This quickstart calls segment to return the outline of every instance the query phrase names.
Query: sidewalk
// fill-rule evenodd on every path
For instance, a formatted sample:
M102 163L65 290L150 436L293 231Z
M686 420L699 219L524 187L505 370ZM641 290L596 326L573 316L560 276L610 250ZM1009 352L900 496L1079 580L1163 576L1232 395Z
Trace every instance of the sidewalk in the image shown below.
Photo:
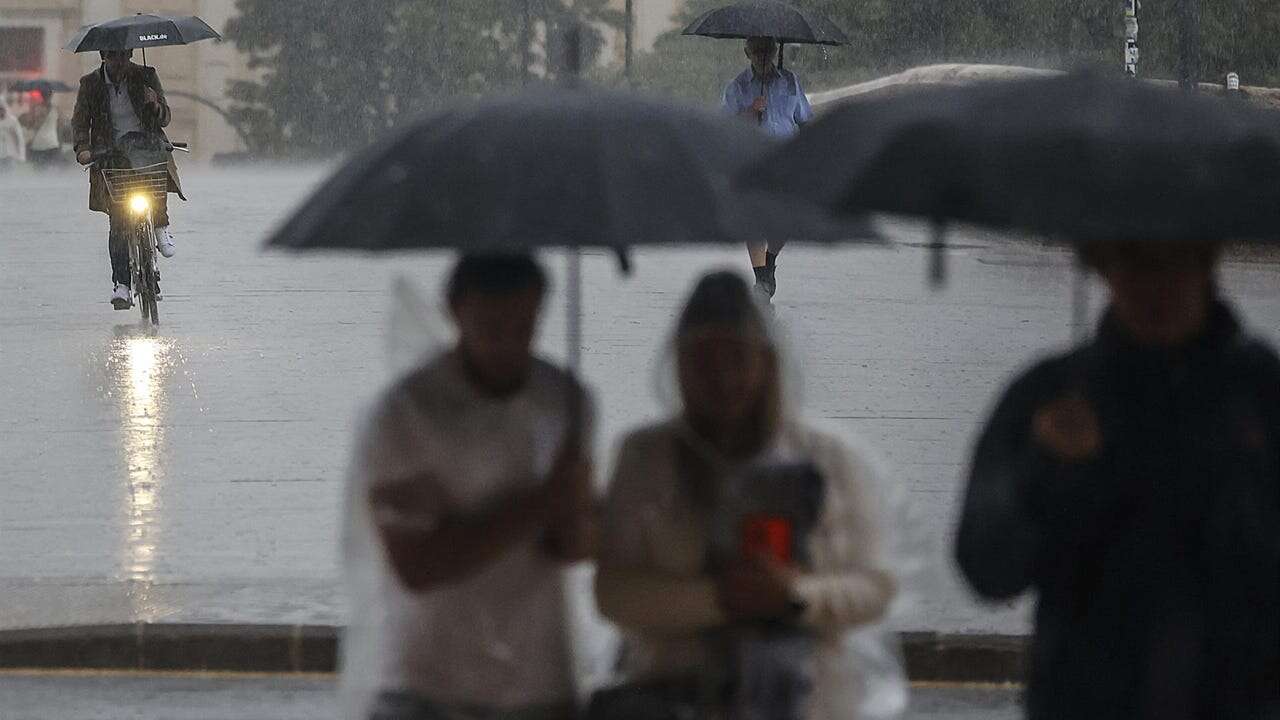
M283 673L327 673L335 671L338 631L336 626L306 625L162 624L139 623L0 631L0 670L58 669ZM985 635L944 635L933 633L903 633L901 642L910 680L921 682L977 683L1013 683L1021 681L1026 637Z
M5 720L47 720L51 718L87 720L136 720L143 717L173 720L338 720L338 688L332 676L291 675L273 676L182 673L86 672L36 672L0 672L0 706ZM1018 688L999 686L941 686L934 684L914 684L904 720L1014 720L1021 717Z

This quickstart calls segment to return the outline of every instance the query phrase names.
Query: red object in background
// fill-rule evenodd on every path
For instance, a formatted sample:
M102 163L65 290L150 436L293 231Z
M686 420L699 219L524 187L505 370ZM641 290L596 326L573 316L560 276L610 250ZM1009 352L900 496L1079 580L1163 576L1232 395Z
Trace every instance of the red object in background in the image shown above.
M793 530L791 521L784 517L765 515L752 515L744 519L742 527L741 548L744 560L763 555L785 564L790 564L792 560L792 540Z

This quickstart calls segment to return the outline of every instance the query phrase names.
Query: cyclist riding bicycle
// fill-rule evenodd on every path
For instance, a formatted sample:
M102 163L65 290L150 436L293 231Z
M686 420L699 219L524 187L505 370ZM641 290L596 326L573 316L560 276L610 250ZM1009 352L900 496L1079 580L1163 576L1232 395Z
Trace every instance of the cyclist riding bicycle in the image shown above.
M84 166L119 150L126 136L151 136L164 143L168 142L163 130L170 122L171 113L155 68L131 63L132 50L101 52L102 66L81 78L72 123L77 161ZM101 173L91 172L90 178L89 209L110 215L109 252L111 261L113 288L111 303L118 310L128 309L132 304L130 289L129 254L125 225L127 219L111 212L111 201ZM168 259L175 254L174 240L169 228L167 204L161 201L154 209L155 239L159 253ZM185 200L173 159L168 156L169 191Z

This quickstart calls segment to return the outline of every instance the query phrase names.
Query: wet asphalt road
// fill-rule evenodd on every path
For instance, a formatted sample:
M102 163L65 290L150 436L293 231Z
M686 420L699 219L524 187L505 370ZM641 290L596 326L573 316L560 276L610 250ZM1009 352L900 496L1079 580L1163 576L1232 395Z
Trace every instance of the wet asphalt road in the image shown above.
M46 675L0 674L0 702L5 720L146 720L325 720L336 717L334 682L323 678L236 678L207 676L86 675L80 674ZM910 709L903 720L1012 720L1019 717L1016 689L990 687L914 687Z
M110 310L105 218L85 211L85 178L78 174L0 177L0 263L7 279L0 317L0 461L5 469L0 489L0 627L131 621L334 623L341 620L339 537L342 485L355 419L416 339L389 346L392 279L403 273L434 299L449 258L443 255L289 257L261 252L261 238L270 225L324 175L322 168L191 170L183 174L192 201L172 208L179 257L163 263L162 327L152 335L139 328L136 314ZM778 316L792 344L807 414L841 431L859 433L879 448L894 470L894 484L908 501L919 566L909 579L910 592L894 621L899 627L957 632L1025 631L1025 606L980 607L957 582L946 555L967 451L982 415L1001 383L1039 353L1070 340L1071 262L1064 252L987 235L960 234L949 256L951 285L937 293L925 287L925 234L916 226L893 224L891 245L877 249L790 247L779 262ZM651 417L663 407L654 368L674 314L693 280L706 268L746 264L739 248L638 251L634 278L622 279L608 255L586 257L585 377L601 392L603 451L622 428ZM1264 258L1228 264L1225 283L1256 329L1276 340L1280 322L1280 263ZM562 303L556 295L540 341L551 355L563 355ZM563 263L547 257L557 277Z

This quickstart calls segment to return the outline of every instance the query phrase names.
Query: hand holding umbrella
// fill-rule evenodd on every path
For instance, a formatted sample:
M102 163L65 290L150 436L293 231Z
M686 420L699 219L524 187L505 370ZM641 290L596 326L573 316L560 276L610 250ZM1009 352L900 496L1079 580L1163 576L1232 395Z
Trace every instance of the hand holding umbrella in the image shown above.
M728 39L772 38L777 44L778 67L783 68L785 61L785 44L843 45L850 42L844 32L830 20L813 11L806 11L776 0L751 0L714 9L702 15L685 28L683 35ZM763 47L748 50L760 81L761 95L754 100L750 110L757 114L758 123L764 124L767 108L767 90L768 74L774 58L772 45L767 50Z

